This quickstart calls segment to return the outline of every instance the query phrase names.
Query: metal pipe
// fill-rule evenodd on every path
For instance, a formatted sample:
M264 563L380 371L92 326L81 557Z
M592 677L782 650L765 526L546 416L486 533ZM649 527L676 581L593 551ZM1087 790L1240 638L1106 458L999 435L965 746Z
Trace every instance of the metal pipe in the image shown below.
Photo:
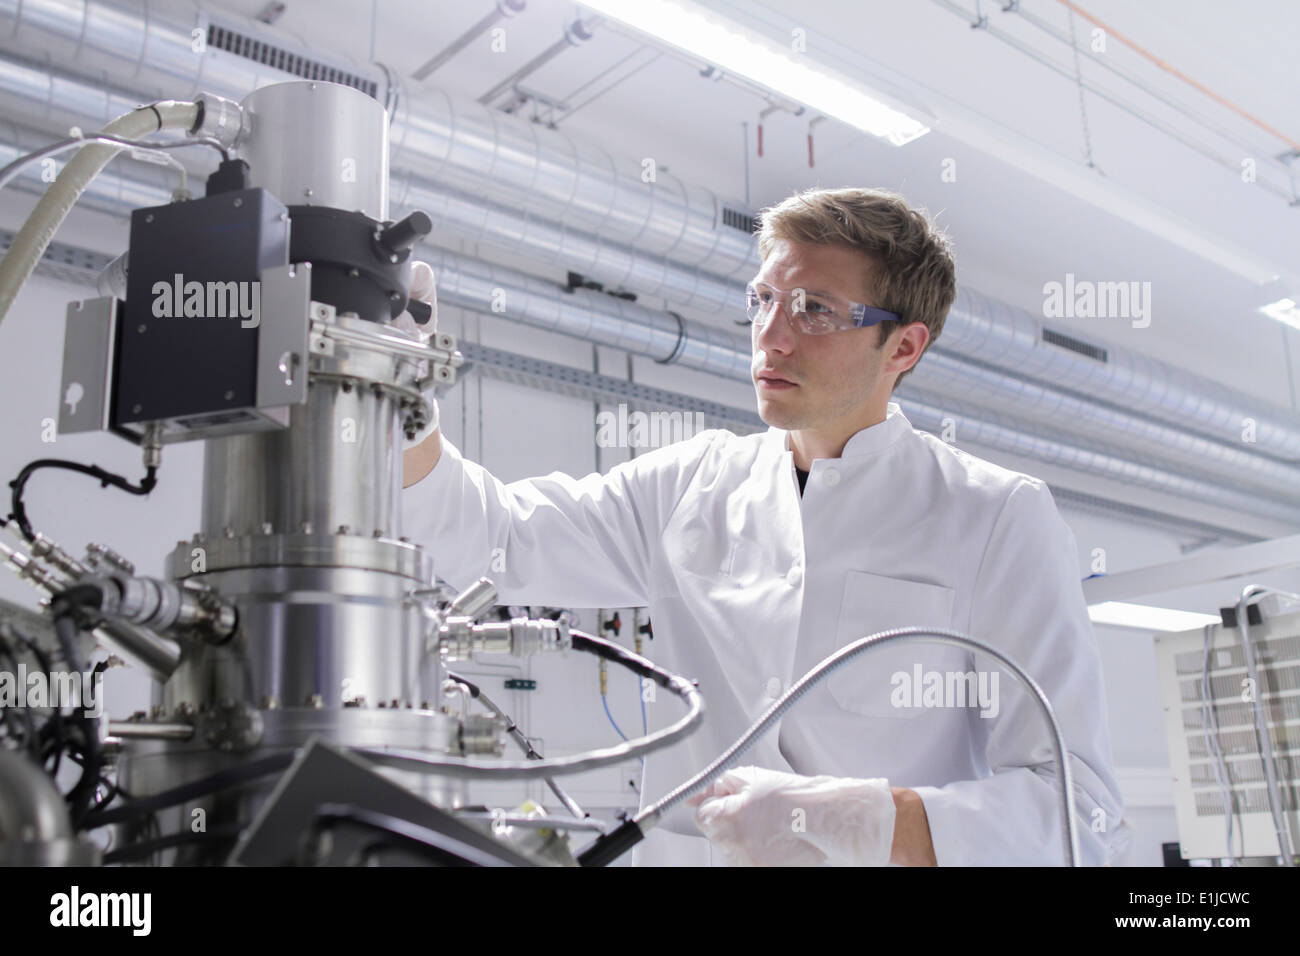
M1086 45L1073 44L1069 35L1053 26L1044 18L1027 10L1021 3L1002 7L1003 12L1016 14L1032 25L1061 42L1075 47L1078 53L1088 58L1102 68L1128 82L1149 96L1205 128L1219 137L1244 148L1243 155L1254 155L1259 152L1259 147L1236 137L1229 131L1215 125L1213 121L1181 102L1165 95L1145 83L1134 73L1124 68L1111 56L1099 54ZM1264 126L1266 131L1285 140L1283 136ZM1075 10L1086 19L1091 19L1082 10ZM1126 42L1122 35L1115 33L1116 38L1122 42ZM1113 33L1108 26L1102 26L1109 33Z
M535 72L570 47L577 46L591 39L592 35L590 28L600 18L590 17L586 19L577 18L565 27L561 38L478 98L478 102L483 105L491 105L502 92L513 89L518 82Z
M1255 692L1251 701L1253 724L1265 771L1268 801L1283 867L1296 866L1289 833L1286 806L1281 795L1269 725L1262 703L1263 688L1259 680L1255 650L1249 635L1248 604L1252 597L1273 592L1274 588L1258 585L1244 587L1236 606L1237 624L1248 676L1253 683ZM1230 812L1230 808L1225 807L1225 812Z
M1235 487L1247 486L1264 496L1285 502L1295 501L1295 489L1300 486L1300 468L1215 440L1151 419L1110 403L1110 395L1089 399L1061 388L1050 388L1033 379L985 366L935 347L927 352L913 377L900 391L909 385L931 389L949 397L965 399L983 407L1008 409L1021 419L1059 428L1062 422L1069 422L1072 434L1113 447L1118 445L1137 453L1154 454L1166 463L1176 464L1194 473L1210 475Z
M1110 26L1068 0L1057 0L1072 11L1105 31L1158 67L1176 77L1276 138L1280 139L1295 150L1300 151L1300 143L1270 126L1157 57Z
M1300 419L1289 409L1143 355L1120 349L1107 349L1106 362L1043 341L1043 320L1027 312L1006 305L965 287L958 292L943 329L943 349L966 359L1034 380L1054 390L1070 390L1076 394L1102 396L1109 406L1142 410L1142 414L1231 445L1240 444L1245 422L1255 422L1255 452L1284 461L1300 462Z
M107 725L107 736L122 739L168 740L183 741L192 739L195 729L192 724L131 721L109 721Z
M1048 726L1058 770L1057 785L1060 801L1062 841L1067 866L1080 866L1072 773L1067 757L1068 751L1061 728L1050 702L1039 684L1012 659L988 643L951 630L914 627L904 627L882 631L862 638L836 651L807 672L734 743L704 769L637 814L632 821L643 831L655 825L667 812L720 775L781 719L805 694L839 668L876 647L915 640L949 645L986 654L1003 664L1028 690Z
M156 681L165 682L179 665L181 653L177 644L144 627L118 620L103 622L91 632L95 638L113 651L144 667ZM47 595L53 595L64 589L72 581L64 574L57 574L22 551L0 541L0 559L17 574Z
M1135 108L1132 104L1103 88L1082 81L1072 72L1006 32L984 22L977 25L991 36L1003 42L1051 70L1066 78L1073 84L1080 85L1090 93L1118 108L1234 173L1240 173L1239 158L1218 153L1179 130L1160 121L1149 113ZM1294 198L1290 192L1262 179L1256 179L1257 184L1291 202ZM970 16L960 5L949 0L934 0L937 4L965 18ZM1075 52L1083 52L1076 45Z
M573 648L597 655L602 661L611 660L640 676L650 678L681 699L687 708L687 713L677 721L659 730L612 747L597 749L567 757L537 760L484 762L457 758L430 757L408 751L362 747L352 749L375 764L416 772L477 779L532 779L578 773L613 765L671 746L695 731L704 716L704 701L693 683L625 650L617 644L575 629L572 633Z
M438 69L499 21L523 11L526 6L526 0L497 0L494 10L483 17L436 55L414 71L412 75L413 79L422 81Z

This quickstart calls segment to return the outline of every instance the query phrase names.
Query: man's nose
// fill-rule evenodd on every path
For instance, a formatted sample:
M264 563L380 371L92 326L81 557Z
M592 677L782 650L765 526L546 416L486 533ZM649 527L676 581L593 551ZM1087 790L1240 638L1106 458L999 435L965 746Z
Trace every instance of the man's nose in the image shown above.
M770 306L766 322L759 330L754 342L762 351L788 353L793 350L797 338L793 325L793 320L785 301L777 301Z

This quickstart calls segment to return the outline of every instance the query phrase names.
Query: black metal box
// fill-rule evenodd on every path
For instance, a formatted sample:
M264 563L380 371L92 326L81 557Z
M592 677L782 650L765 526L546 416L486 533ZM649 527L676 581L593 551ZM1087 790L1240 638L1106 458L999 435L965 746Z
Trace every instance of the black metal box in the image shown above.
M259 278L263 270L288 264L289 222L285 206L264 189L249 189L132 212L126 300L118 336L112 421L117 427L161 420L189 429L255 418L258 341L261 320Z

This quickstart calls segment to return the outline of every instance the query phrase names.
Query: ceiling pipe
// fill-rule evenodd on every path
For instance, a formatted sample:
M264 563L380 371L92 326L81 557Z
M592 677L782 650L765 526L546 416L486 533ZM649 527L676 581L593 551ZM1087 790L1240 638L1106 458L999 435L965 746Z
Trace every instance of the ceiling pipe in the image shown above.
M1086 397L1061 389L1049 389L1036 381L969 361L961 361L937 347L927 351L909 382L938 394L992 409L1002 409L1014 417L1061 432L1065 423L1073 436L1158 457L1168 464L1215 476L1218 480L1253 489L1276 499L1295 501L1300 484L1300 467L1252 453L1240 445L1232 446L1132 413L1105 400Z
M1027 311L1011 307L968 288L961 288L944 326L942 342L946 352L1032 380L1049 389L1068 390L1078 395L1100 397L1112 406L1141 410L1140 414L1231 446L1241 446L1247 422L1253 423L1254 453L1290 462L1300 461L1300 420L1292 411L1139 353L1108 347L1105 363L1044 341L1042 321Z
M502 20L522 12L526 6L526 0L497 0L494 9L478 21L436 55L413 72L412 78L418 81L422 81L435 72L477 38L485 33Z
M564 287L519 271L426 245L420 247L420 257L430 262L439 277L439 302L543 329L736 381L750 382L750 345L745 337L598 292ZM1215 483L1201 475L1169 469L1103 445L1052 437L1035 428L1017 426L986 410L956 406L948 399L911 385L899 389L898 400L917 427L941 434L950 419L955 419L962 441L1063 466L1082 473L1124 482L1300 528L1300 508ZM138 205L157 205L170 201L169 186L132 180L126 169L107 170L89 184L82 198L90 206L123 216ZM29 189L43 188L37 167L15 182ZM0 146L0 161L6 161L13 150Z
M582 18L578 17L564 27L561 38L478 98L479 104L490 107L503 92L514 90L519 81L531 75L569 48L579 46L590 40L593 36L591 28L601 18L595 17Z

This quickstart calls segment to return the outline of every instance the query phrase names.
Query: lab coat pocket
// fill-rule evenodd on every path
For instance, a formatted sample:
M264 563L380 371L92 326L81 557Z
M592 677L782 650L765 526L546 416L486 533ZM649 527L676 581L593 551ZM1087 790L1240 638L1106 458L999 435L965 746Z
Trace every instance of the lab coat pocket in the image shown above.
M924 708L915 705L912 685L932 671L966 670L967 653L962 649L915 639L869 650L834 672L827 680L827 689L838 705L847 711L873 717L904 719L920 716ZM954 591L947 587L853 570L847 572L836 635L837 648L883 630L907 626L951 627Z

